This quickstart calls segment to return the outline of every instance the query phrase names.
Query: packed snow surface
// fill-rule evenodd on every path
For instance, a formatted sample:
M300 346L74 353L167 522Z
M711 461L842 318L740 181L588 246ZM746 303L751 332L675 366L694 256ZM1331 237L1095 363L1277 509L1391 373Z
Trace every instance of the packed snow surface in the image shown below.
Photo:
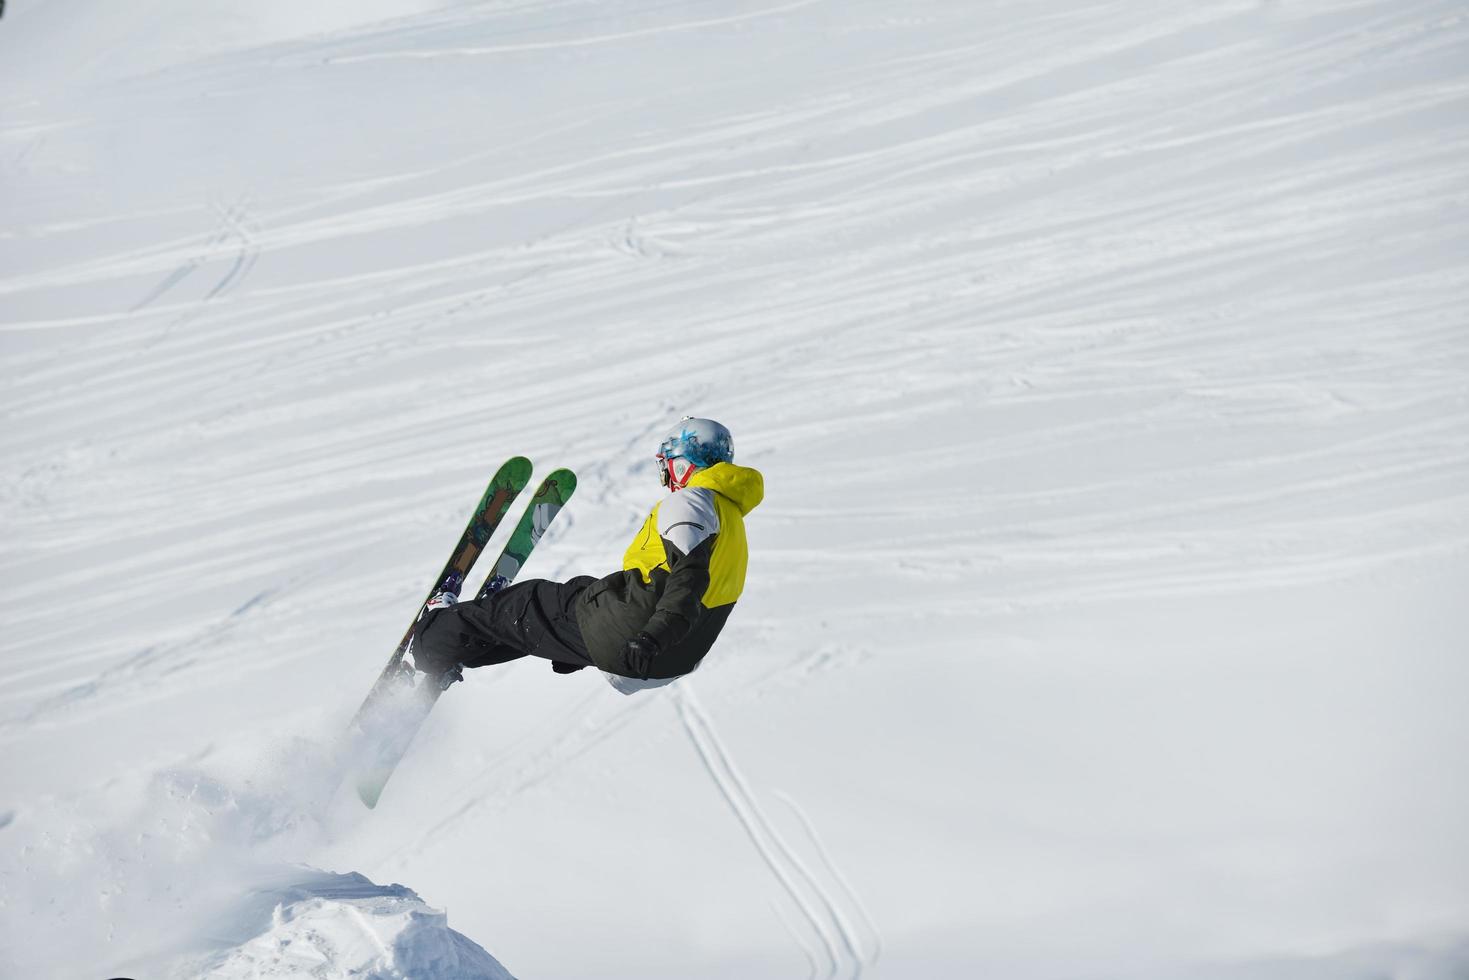
M552 978L1448 979L1469 976L1469 656L1469 20L1461 0L917 0L493 0L478 2L10 0L0 23L0 810L0 976L505 976ZM512 453L578 470L580 489L525 571L545 578L609 572L659 492L651 455L661 430L685 413L716 417L734 431L737 461L764 471L746 593L706 666L672 688L624 699L589 671L560 677L536 661L477 671L442 700L375 812L331 793L330 748L429 586L490 473Z

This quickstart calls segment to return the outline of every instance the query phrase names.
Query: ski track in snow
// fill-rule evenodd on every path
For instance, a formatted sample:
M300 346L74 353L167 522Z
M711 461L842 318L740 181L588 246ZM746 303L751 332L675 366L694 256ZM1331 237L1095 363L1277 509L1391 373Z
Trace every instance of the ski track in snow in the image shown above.
M544 42L462 48L422 49L333 58L329 63L345 63L402 59L437 59L449 56L473 56L549 50L615 43L637 38L730 25L783 13L827 0L796 0L796 2L778 5L744 14L684 22L642 30Z
M816 851L828 876L835 881L847 906L857 911L871 940L871 949L861 956L865 966L874 966L882 956L882 937L868 910L844 874L838 869L805 809L786 793L777 791L772 794L788 806L797 817Z
M233 247L234 254L221 277L212 285L204 296L202 303L207 303L225 294L248 275L259 255L253 235L247 228L248 215L247 202L243 199L235 204L217 208L222 226L217 234L206 243L202 252L171 272L130 309L128 313L136 313L151 305L181 283L202 266L214 260L223 249ZM202 310L202 304L194 307L166 327L159 340ZM151 341L143 346L145 350L153 345Z
M762 859L803 916L817 941L815 948L802 941L802 949L820 968L818 975L826 978L847 977L857 980L878 959L882 941L855 894L830 861L806 815L786 796L787 803L797 812L816 847L829 876L837 881L837 889L821 880L778 831L741 774L708 715L696 697L690 680L676 685L670 693L684 727L706 769ZM872 951L864 953L847 908L857 908L874 940ZM820 957L813 956L813 949L820 950Z

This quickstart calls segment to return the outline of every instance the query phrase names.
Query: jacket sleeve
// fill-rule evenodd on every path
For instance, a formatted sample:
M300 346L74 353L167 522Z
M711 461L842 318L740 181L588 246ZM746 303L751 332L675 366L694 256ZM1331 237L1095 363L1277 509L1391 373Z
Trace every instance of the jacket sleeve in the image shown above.
M683 638L698 619L702 611L702 600L710 583L710 561L720 528L717 510L711 492L704 489L692 489L679 492L665 501L658 511L658 530L663 546L669 571L662 585L659 602L644 629L665 651Z
M716 535L709 535L685 555L668 537L662 538L670 569L663 584L662 594L652 615L643 630L657 642L661 650L666 650L683 638L696 622L702 610L702 599L708 588L710 579L709 563Z

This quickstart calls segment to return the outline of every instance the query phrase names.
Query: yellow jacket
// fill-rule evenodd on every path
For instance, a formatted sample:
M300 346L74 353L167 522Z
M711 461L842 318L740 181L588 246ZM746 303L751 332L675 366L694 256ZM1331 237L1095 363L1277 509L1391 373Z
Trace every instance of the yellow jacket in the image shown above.
M656 505L626 551L622 570L598 581L585 591L577 607L578 624L594 663L609 673L633 677L624 660L627 641L640 632L648 633L661 647L652 677L671 678L693 671L712 645L744 587L748 556L744 517L763 500L763 477L758 470L729 463L720 463L695 473L686 487L671 494Z

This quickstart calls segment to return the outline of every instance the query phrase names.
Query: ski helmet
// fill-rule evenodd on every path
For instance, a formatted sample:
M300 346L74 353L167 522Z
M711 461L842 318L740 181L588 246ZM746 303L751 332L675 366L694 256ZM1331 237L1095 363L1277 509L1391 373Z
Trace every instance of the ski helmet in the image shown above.
M696 470L707 468L721 462L733 462L732 437L728 429L719 423L709 419L686 417L668 433L660 444L656 455L662 484L674 490L684 488Z

